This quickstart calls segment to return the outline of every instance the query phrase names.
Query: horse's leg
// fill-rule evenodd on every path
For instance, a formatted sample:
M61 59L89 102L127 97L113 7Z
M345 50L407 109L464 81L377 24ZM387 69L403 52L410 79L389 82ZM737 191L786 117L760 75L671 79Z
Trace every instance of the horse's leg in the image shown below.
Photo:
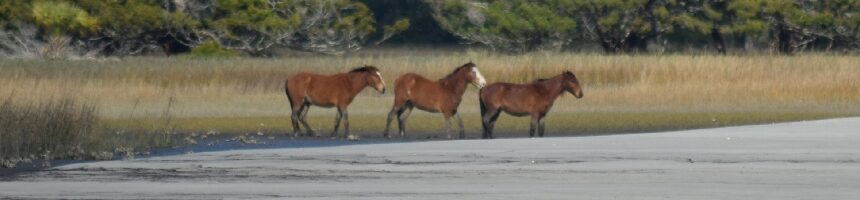
M342 113L342 117L344 121L344 136L345 138L350 136L349 121L348 116L348 112L346 108L345 107L340 109Z
M445 113L443 112L444 121L444 125L445 131L447 135L447 139L452 139L451 132L451 118L452 114Z
M543 116L541 116L539 120L538 127L538 135L539 137L543 137L544 136L545 122L545 117Z
M459 115L460 114L456 113L452 116L454 116L455 120L457 120L459 129L459 139L465 139L464 125L463 121Z
M294 137L296 137L300 136L301 129L299 125L300 120L300 115L304 107L303 105L299 105L299 107L293 108L291 115L291 123L293 127L293 131Z
M390 138L389 131L390 126L392 121L397 114L398 116L400 112L401 113L403 108L395 106L395 107L392 108L388 115L385 128L383 133L383 137L386 138Z
M450 117L445 117L444 124L445 131L447 136L447 139L452 139L451 132Z
M410 104L407 103L403 109L399 112L398 117L399 133L401 138L405 137L406 124L406 120L409 116L411 114L412 110L414 107Z
M493 134L494 128L494 126L497 120L501 113L501 111L500 110L496 110L495 115L494 113L490 119L489 124L488 138L490 139L494 138Z
M340 124L342 116L342 113L340 109L337 110L335 121L334 124L334 128L332 132L331 133L331 137L335 137L338 131Z
M299 117L300 121L305 128L308 136L317 136L313 130L307 122L306 119L310 106L310 104L309 103L305 103L303 107L304 107Z
M489 129L488 125L489 125L486 115L486 113L481 113L482 132L482 134L481 139L486 139L489 137L487 136L488 134Z
M482 121L483 131L482 138L484 139L488 139L492 138L492 132L494 124L499 114L499 110L497 109L489 109L484 111L486 112L482 114Z
M530 137L534 137L536 130L539 124L539 117L535 116L533 116L531 121L529 133Z

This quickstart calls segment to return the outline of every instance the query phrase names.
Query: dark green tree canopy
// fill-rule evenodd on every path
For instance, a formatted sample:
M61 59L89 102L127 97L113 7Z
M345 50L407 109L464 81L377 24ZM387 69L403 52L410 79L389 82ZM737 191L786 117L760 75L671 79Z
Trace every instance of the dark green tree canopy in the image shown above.
M521 0L412 0L390 1L354 0L31 0L0 1L0 55L31 57L73 57L120 56L159 52L171 54L198 47L205 48L195 52L235 52L255 56L273 56L278 48L333 54L346 53L393 40L400 44L439 44L456 45L468 43L500 51L515 53L545 50L576 50L598 48L611 53L681 51L693 48L722 53L739 50L775 52L788 54L798 51L844 51L860 49L860 0Z

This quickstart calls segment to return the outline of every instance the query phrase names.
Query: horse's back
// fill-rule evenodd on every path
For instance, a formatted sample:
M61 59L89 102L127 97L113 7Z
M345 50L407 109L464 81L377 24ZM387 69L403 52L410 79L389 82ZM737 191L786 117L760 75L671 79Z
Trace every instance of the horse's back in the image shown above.
M527 115L535 109L532 108L534 101L535 95L530 84L519 84L499 82L485 86L479 93L480 99L483 105L489 108L500 109L509 114L516 116L522 116Z
M403 75L402 75L397 79L395 81L395 94L399 96L402 95L406 95L408 96L413 93L417 92L421 93L422 92L430 92L427 90L436 90L434 89L430 89L426 87L432 87L438 85L434 81L430 81L430 80L420 75L413 73L408 73Z
M428 81L427 79L420 75L413 73L408 73L403 75L402 75L395 80L395 87L398 88L410 88L416 84L416 82L424 82Z
M341 85L342 84L339 78L342 74L326 75L315 74L313 73L301 72L294 75L288 80L287 86L288 90L296 101L300 101L307 97L311 102L309 103L323 107L329 107L334 106L341 91L346 88Z
M294 75L287 79L286 84L287 90L294 95L299 95L300 93L304 93L304 90L306 90L311 80L315 74L305 72L301 72Z
M515 89L519 87L523 87L523 85L511 83L503 82L497 82L488 85L482 88L479 92L480 97L488 99L497 98L501 95L513 89Z
M444 102L445 99L450 99L449 94L443 89L439 83L428 79L420 75L412 73L408 73L399 77L396 81L395 100L395 104L401 103L407 101L411 102L417 108L430 112L440 112L440 109L447 109Z
M309 82L312 78L319 75L311 73L305 72L300 72L296 74L295 74L288 79L289 83L292 84L294 83L297 84L305 83Z

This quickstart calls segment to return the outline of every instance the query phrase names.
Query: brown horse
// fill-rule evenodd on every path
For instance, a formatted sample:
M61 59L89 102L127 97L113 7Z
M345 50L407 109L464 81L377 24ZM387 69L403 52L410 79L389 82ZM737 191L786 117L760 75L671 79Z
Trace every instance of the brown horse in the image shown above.
M358 93L367 87L372 87L381 93L385 94L385 87L379 71L376 67L370 66L365 66L354 69L347 73L341 73L329 76L306 73L300 73L295 75L286 81L285 86L285 92L291 105L292 113L291 117L294 134L294 136L299 136L300 129L299 122L305 127L309 135L320 136L315 134L306 121L306 116L311 105L328 108L333 107L337 107L337 114L335 120L334 129L331 134L332 138L336 136L340 123L342 117L344 121L345 137L349 136L349 124L347 107L353 100Z
M450 126L450 118L453 116L458 122L460 130L460 138L465 138L463 123L461 118L457 113L457 109L468 84L470 83L479 88L483 87L486 83L485 79L479 71L474 63L470 62L455 69L452 73L437 81L432 81L413 73L404 74L395 81L395 99L393 107L388 116L385 130L382 137L390 137L388 133L391 122L396 114L398 118L400 137L405 136L405 121L415 106L421 110L436 113L441 112L445 120L445 127L448 139L451 139Z
M539 79L529 84L495 83L489 85L480 90L479 98L482 117L483 133L482 138L488 139L493 137L493 130L495 122L502 111L515 116L523 116L530 115L532 119L529 133L530 137L534 137L535 128L540 138L544 136L544 118L549 111L556 99L565 91L569 92L577 98L582 98L583 94L579 83L575 75L569 71L564 71L563 73L549 79Z

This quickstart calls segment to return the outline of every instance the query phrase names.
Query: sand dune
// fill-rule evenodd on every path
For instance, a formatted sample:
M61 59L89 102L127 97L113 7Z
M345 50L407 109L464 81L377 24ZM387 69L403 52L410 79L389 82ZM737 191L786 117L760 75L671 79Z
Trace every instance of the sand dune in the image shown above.
M290 149L239 150L66 165L43 171L19 174L0 182L0 198L173 199L280 199L284 198L309 199L858 199L860 195L860 118L843 119L642 134L553 138L438 141Z

